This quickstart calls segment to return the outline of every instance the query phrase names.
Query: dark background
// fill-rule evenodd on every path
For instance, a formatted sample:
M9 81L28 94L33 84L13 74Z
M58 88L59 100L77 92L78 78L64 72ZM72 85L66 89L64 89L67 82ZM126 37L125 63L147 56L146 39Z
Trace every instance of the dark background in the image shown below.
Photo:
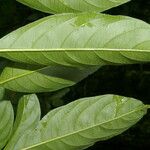
M117 94L137 98L141 100L146 104L150 104L150 64L146 64L142 65L110 66L103 67L95 73L86 79L76 85L65 91L65 92L70 91L62 98L57 97L53 98L50 96L56 93L49 93L37 94L40 99L42 111L42 115L46 114L49 110L58 106L65 104L78 98L106 94ZM150 149L150 111L149 113L136 125L129 130L122 134L110 140L104 142L100 142L96 144L87 150L97 150L101 149L106 150L134 150L141 149L145 150ZM14 30L24 25L34 21L38 19L48 15L44 13L34 10L16 2L15 0L0 0L0 37L1 37ZM105 12L106 13L117 15L127 15L133 17L138 18L150 23L150 0L132 0L131 2ZM12 102L14 106L15 110L18 102L18 98L23 94L7 91L8 97ZM54 103L53 99L57 100Z

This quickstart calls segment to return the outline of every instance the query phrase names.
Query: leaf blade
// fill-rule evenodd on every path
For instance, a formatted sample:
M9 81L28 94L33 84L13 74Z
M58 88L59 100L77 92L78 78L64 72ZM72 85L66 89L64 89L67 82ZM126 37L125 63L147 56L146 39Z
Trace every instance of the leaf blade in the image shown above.
M63 88L72 86L97 70L100 67L83 68L79 69L81 68L63 67L54 67L50 66L46 67L41 67L27 66L19 67L19 65L11 65L13 66L9 66L4 69L0 77L0 85L2 85L7 89L14 90L12 91L25 92L31 93L46 92L55 91Z
M62 1L58 0L52 1L54 0L43 0L45 1L37 0L17 0L17 1L35 9L48 13L54 13L77 12L90 11L101 12L109 9L120 5L126 3L130 1L131 0L117 0L113 1L97 0L75 0L77 1L69 0L64 0Z
M1 116L0 123L0 134L1 132L0 137L0 149L2 149L5 145L10 137L12 131L14 118L14 114L12 106L10 102L6 101L1 101L0 104L0 118Z
M0 56L16 61L25 63L47 65L47 66L52 65L76 66L77 67L89 65L96 65L119 64L125 64L138 63L150 61L150 40L150 25L142 21L128 17L120 16L114 16L92 13L82 13L80 14L66 14L50 16L22 28L8 35L0 40ZM30 37L30 41L26 40Z
M83 149L89 146L98 141L105 140L113 137L120 134L126 130L142 118L145 113L146 113L147 107L139 101L134 99L111 95L105 95L101 96L94 97L81 99L73 102L65 106L56 109L47 114L40 122L38 126L31 134L25 135L21 138L25 139L31 139L29 138L35 139L31 143L27 140L26 143L30 143L29 146L23 145L24 150L30 149L34 150L35 149L37 150L42 148L46 150L49 149L62 149L70 150ZM20 140L23 141L25 140Z
M40 109L40 105L37 96L33 94L31 95L27 95L22 97L19 102L18 107L17 114L13 130L11 137L8 143L5 148L5 150L14 149L15 149L15 145L21 136L25 132L27 132L35 128L40 120L41 113Z

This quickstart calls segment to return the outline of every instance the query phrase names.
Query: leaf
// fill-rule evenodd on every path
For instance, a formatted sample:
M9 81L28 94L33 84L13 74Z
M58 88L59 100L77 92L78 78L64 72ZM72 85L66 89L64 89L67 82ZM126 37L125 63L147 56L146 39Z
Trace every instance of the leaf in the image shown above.
M1 73L7 62L5 59L1 58L0 59L0 73Z
M130 1L131 0L17 0L17 1L22 3L35 9L48 13L56 13L73 12L85 12L90 11L101 12L109 9L120 5Z
M3 87L0 87L0 102L2 100L4 96L5 90Z
M13 66L9 66L4 69L0 77L0 85L1 85L7 89L14 90L12 91L25 92L31 93L44 92L55 91L63 88L71 86L75 84L85 78L89 75L96 71L99 67L89 67L86 69L82 68L62 67L52 67L54 66L42 67L27 66L17 65L11 65Z
M47 17L36 22L32 23L9 34L0 40L0 56L7 58L14 61L28 63L32 64L51 65L55 65L75 66L79 67L82 66L97 65L120 64L129 64L145 62L150 62L150 25L142 21L128 17L122 16L116 16L106 15L94 13L81 13L79 14L61 14Z
M8 143L6 147L5 146L5 150L14 150L17 142L24 133L30 131L35 128L40 120L41 111L40 110L40 105L38 99L36 95L32 94L33 95L28 95L24 96L20 99L17 112L17 116L15 122L14 129L13 127L13 132L11 138Z
M1 117L0 122L0 149L2 149L4 147L8 140L11 134L13 125L14 118L14 114L12 106L10 102L8 101L4 101L0 102L0 119Z
M21 150L42 150L40 149L49 150L78 150L86 148L94 144L95 142L109 139L123 132L139 121L145 114L147 110L147 106L146 106L140 101L136 100L132 98L128 98L114 95L105 95L101 96L80 99L69 104L65 106L60 107L51 111L40 121L38 126L31 132L23 135L22 136L17 143L15 150L19 150L17 149L18 145Z
M70 92L70 89L69 88L65 88L65 89L60 90L51 95L48 99L48 102L49 100L51 104L54 108L59 107L63 105L64 105L63 97L68 93Z

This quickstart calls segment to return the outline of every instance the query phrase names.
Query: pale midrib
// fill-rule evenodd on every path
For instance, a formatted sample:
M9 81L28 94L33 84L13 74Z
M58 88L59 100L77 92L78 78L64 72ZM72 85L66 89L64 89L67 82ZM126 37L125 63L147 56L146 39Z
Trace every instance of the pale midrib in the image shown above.
M90 50L90 52L94 51L98 51L107 52L105 51L114 52L150 52L150 49L146 50L147 49L143 50L145 49L141 50L143 49L117 49L101 48L57 48L43 49L45 48L39 49L15 49L13 48L7 49L3 48L5 49L0 49L0 53L5 53L10 52L8 53L19 52L65 52L63 51L72 52L79 51L84 52L82 51L86 52L85 51L89 52Z
M48 140L44 142L42 142L38 144L31 146L30 147L21 149L22 150L28 150L32 148L34 148L41 145L49 143L53 141L55 141L59 140L63 138L65 138L72 135L77 134L84 131L94 128L98 126L100 126L104 124L106 124L110 122L114 121L121 118L131 114L141 110L148 109L150 106L144 105L144 106L138 109L136 109L130 112L115 118L115 119L110 120L103 122L99 124L97 124L93 126L80 130L77 131L69 134L67 134L63 136L58 137L51 140Z
M0 85L5 84L8 82L12 81L13 80L17 80L15 79L21 78L25 76L27 76L42 70L47 68L49 67L46 67L32 71L28 71L28 73L20 74L22 75L17 75L14 77L8 79L1 82L0 81Z

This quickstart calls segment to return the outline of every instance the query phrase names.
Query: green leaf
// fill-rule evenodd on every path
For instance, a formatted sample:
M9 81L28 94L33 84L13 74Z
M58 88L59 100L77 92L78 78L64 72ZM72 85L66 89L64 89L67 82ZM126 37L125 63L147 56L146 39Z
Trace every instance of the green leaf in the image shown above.
M36 95L32 94L33 95L28 95L24 96L20 99L18 107L17 114L13 130L11 138L8 143L6 147L5 146L5 150L15 150L15 146L17 142L24 133L29 131L35 128L40 120L41 111L40 110L40 105L38 99Z
M33 8L44 12L51 13L56 13L73 12L85 12L90 11L101 12L117 6L118 6L127 2L131 0L17 0L17 1L22 3Z
M63 14L47 17L36 22L32 23L9 34L0 40L0 56L7 58L14 61L28 63L32 64L53 65L77 66L94 65L122 64L129 64L145 62L150 62L150 25L142 21L128 17L122 16L116 16L106 15L94 13L81 13L79 14Z
M0 102L2 100L4 96L5 90L3 87L0 87Z
M6 67L3 71L0 77L0 85L1 85L6 88L14 91L23 92L34 93L41 92L45 92L54 91L67 87L71 86L75 84L85 78L89 75L96 71L99 67L88 67L87 69L81 68L64 67L62 66L58 67L52 66L44 67L24 66L23 64L23 67L18 65L16 66L17 65L14 66Z
M70 89L69 88L65 88L65 89L60 90L56 92L48 98L48 102L49 100L50 102L54 108L59 107L63 105L64 105L63 97L68 93L70 92Z
M0 149L2 149L4 147L8 140L10 136L12 131L14 118L14 114L12 106L10 102L8 101L3 101L1 102L0 103Z
M60 107L51 111L40 121L38 126L31 132L23 135L22 136L17 143L16 150L18 146L24 150L42 150L40 149L49 150L78 150L86 148L94 144L95 142L109 139L123 132L139 121L145 114L147 110L147 106L140 101L136 100L132 98L128 98L114 95L105 95L101 96L80 99L69 104L65 106Z

